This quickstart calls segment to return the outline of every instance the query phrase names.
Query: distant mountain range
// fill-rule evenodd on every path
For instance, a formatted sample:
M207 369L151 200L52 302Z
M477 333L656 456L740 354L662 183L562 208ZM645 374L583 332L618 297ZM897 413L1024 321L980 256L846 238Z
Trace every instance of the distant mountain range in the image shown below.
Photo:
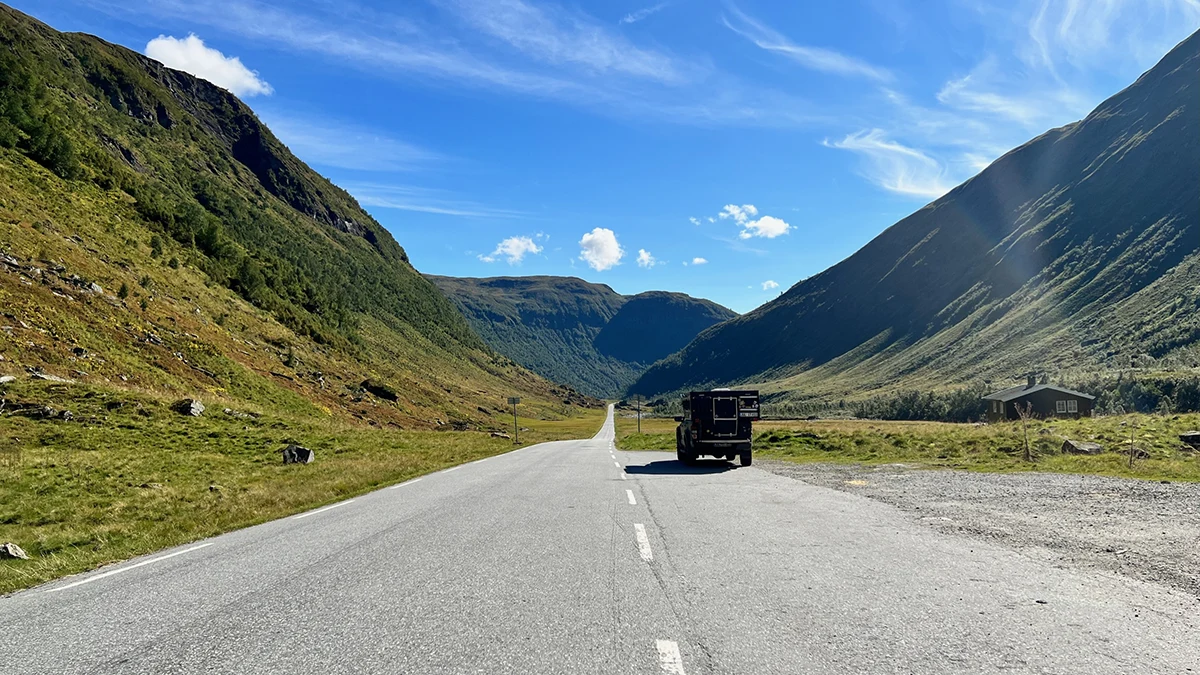
M715 384L751 383L792 397L835 396L899 386L935 389L974 379L1016 380L1032 369L1062 374L1137 366L1184 369L1200 366L1200 87L1200 34L1192 35L1128 88L1106 101L1082 121L1050 131L1001 157L978 175L885 231L848 259L792 287L780 297L747 314L707 330L682 351L651 367L632 388L648 395Z
M619 397L647 366L687 345L702 330L737 316L735 312L710 301L681 294L655 291L622 297L606 285L589 283L574 277L531 276L525 277L461 278L426 275L456 303L477 333L495 350L552 381L568 384L584 393L602 397Z

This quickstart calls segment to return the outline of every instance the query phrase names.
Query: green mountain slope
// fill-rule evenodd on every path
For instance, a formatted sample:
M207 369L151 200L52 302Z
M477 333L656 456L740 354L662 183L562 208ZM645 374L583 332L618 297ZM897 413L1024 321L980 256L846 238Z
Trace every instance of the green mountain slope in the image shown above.
M576 395L544 381L489 350L449 300L411 266L401 246L348 195L295 158L239 99L221 88L89 35L60 33L8 7L0 6L0 229L0 300L7 328L0 336L0 373L42 369L65 377L168 395L195 393L305 411L342 411L377 422L424 427L451 418L477 426L503 411L504 396L516 393L557 406Z
M900 385L936 388L976 378L1010 379L1034 369L1061 373L1143 366L1190 368L1200 360L1200 252L1200 36L1184 41L1133 85L1103 103L1084 120L1047 133L1000 158L982 173L882 233L847 260L798 284L777 299L748 314L705 331L685 349L647 370L632 390L650 394L712 384L752 383L796 397L841 396Z
M686 345L699 332L737 314L712 302L676 293L650 292L622 297L606 285L592 284L576 278L543 276L483 278L428 277L458 304L473 327L492 348L553 381L566 383L590 395L609 397L620 396L646 366Z

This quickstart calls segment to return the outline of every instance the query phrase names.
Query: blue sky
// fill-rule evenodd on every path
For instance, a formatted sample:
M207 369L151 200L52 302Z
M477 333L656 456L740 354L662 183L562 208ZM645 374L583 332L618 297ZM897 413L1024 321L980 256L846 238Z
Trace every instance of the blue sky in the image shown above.
M307 0L300 2L235 0L17 0L14 5L61 30L90 32L216 82L241 96L296 154L350 192L404 245L418 270L460 276L548 274L579 276L629 294L652 289L684 291L746 312L852 253L881 231L970 176L1011 148L1053 127L1074 121L1134 79L1200 25L1200 0L846 0L842 2L513 0Z

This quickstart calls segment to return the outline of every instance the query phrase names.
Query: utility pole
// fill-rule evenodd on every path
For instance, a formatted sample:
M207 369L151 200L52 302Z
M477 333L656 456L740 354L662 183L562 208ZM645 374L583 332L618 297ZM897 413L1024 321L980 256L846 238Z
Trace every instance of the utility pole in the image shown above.
M641 415L640 408L641 398L638 394L636 398L637 402L637 418L638 434L641 434Z
M507 402L513 406L514 432L514 444L519 444L519 430L517 412L517 404L519 404L521 399L518 397L509 397Z

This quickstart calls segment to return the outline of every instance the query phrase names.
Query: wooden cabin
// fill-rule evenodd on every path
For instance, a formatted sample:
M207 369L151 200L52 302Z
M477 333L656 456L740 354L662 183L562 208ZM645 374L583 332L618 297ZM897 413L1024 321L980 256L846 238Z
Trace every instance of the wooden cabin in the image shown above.
M982 397L987 403L987 421L994 422L1019 419L1018 406L1023 409L1028 405L1032 405L1032 415L1037 418L1064 417L1074 418L1091 416L1093 412L1094 397L1084 393L1048 384L1037 384L1035 378L1031 377L1025 385L1010 388Z

